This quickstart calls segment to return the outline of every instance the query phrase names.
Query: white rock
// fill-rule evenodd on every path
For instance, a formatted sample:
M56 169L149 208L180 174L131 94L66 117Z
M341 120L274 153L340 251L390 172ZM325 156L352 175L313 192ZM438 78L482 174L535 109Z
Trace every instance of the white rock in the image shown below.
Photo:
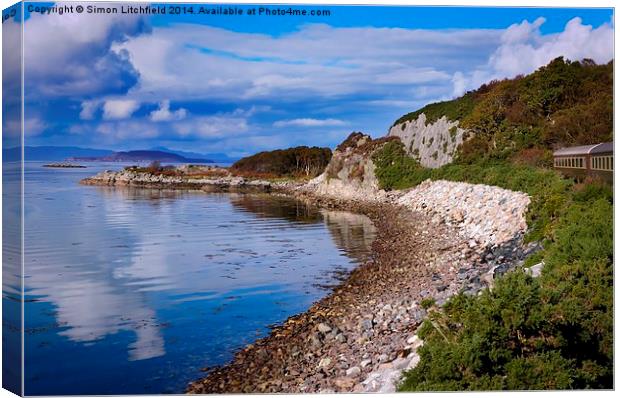
M356 377L360 375L361 374L361 370L360 367L355 366L346 370L346 375L352 377Z
M318 331L322 333L329 333L332 329L331 327L324 323L319 323L317 327Z

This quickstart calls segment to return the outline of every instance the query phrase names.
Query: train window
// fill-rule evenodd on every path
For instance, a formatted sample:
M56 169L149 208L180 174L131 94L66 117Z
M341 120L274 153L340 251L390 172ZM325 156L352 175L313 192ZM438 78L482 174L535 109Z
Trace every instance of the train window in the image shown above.
M592 169L595 170L613 171L613 156L598 156L592 158Z

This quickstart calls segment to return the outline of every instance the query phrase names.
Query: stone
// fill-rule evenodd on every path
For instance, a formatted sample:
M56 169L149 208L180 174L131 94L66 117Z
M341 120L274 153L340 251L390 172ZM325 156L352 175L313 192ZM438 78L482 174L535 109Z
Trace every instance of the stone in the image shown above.
M419 335L414 335L410 337L409 337L406 342L410 345L414 347L421 345L418 343L422 341L421 340L418 336Z
M320 338L317 334L313 334L310 338L310 344L313 349L317 349L321 347L323 344Z
M545 264L543 263L545 262L541 262L533 266L525 269L525 272L533 277L539 277Z
M324 334L329 333L332 329L331 327L324 323L319 323L317 327L318 331Z
M327 368L331 365L331 361L332 362L330 358L324 358L322 359L321 359L318 365L319 368Z
M334 385L341 389L343 389L347 390L352 389L355 385L356 384L355 380L349 377L340 377L334 380Z
M415 367L416 367L420 360L420 356L416 354L410 360L409 364L407 365L407 369L411 369Z
M346 375L352 377L356 377L360 375L361 374L361 370L360 367L355 366L346 370Z
M360 362L360 366L363 368L364 368L371 364L372 362L372 360L370 359L365 359Z
M410 362L407 358L399 358L395 360L392 363L393 368L399 370L405 369Z
M368 319L365 319L360 323L362 330L366 330L364 331L370 330L374 327L373 326L372 320Z

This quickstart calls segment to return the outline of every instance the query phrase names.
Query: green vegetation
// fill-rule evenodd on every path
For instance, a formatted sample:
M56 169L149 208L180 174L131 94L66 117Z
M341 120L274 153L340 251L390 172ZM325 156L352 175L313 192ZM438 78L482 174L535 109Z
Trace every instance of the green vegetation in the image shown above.
M433 306L435 305L435 299L430 297L428 297L420 301L420 306L424 309L428 310L429 309Z
M518 269L499 279L493 290L484 290L480 296L468 296L461 294L453 298L439 311L433 311L418 332L426 344L418 351L421 357L419 365L407 374L399 389L406 391L480 390L499 389L566 389L613 388L613 209L611 188L594 183L589 183L570 190L544 251L529 262L542 260L546 263L540 278L533 278Z
M235 174L240 175L262 177L314 177L322 173L329 162L332 154L330 148L325 148L301 146L287 149L262 152L241 159L231 166L231 171Z
M456 138L456 136L458 129L456 126L454 126L449 129L449 131L450 137L452 142L455 142Z
M415 160L407 156L401 143L390 142L372 154L380 186L385 189L402 189L414 186L429 178L487 184L528 193L532 199L527 216L529 229L525 240L542 242L544 249L526 260L526 267L544 260L545 265L540 277L534 279L519 268L498 279L493 290L485 289L480 296L456 295L440 309L430 306L430 314L418 333L426 342L419 350L421 360L418 366L407 373L399 388L403 391L519 389L573 389L613 387L613 193L611 187L593 179L579 184L564 178L549 168L553 146L587 144L612 140L612 64L596 65L590 61L568 62L559 58L529 76L489 84L456 100L428 106L407 116L424 112L432 119L438 119L442 112L473 133L473 138L459 148L455 162L437 169L425 169Z
M389 190L394 189L405 189L416 185L428 178L429 169L423 168L417 160L408 156L401 141L392 140L388 142L373 153L372 158L375 167L375 174L379 180L380 188Z
M470 113L475 105L477 94L474 92L470 92L455 100L441 102L430 104L419 110L407 114L398 119L394 124L395 125L417 119L423 112L426 117L426 123L433 123L440 119L441 117L446 116L448 120L457 121L455 120L460 120Z
M591 59L578 62L565 61L561 56L529 76L491 82L457 99L428 105L397 120L395 124L415 119L423 112L427 117L427 123L432 123L445 115L449 120L460 121L460 127L474 133L473 138L462 145L460 156L461 162L478 162L481 158L497 160L520 156L522 151L533 148L548 150L555 146L583 145L611 141L613 133L613 62L597 66Z

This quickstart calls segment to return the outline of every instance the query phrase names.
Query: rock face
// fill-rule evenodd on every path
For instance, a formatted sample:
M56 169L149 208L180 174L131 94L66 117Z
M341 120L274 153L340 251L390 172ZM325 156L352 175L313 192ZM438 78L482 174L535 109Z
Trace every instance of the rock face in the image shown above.
M323 174L310 181L307 188L319 195L352 200L367 200L371 199L382 200L385 196L385 192L379 189L379 182L374 172L375 166L372 160L372 153L390 139L384 139L373 140L370 136L360 133L352 133L334 152L331 160Z
M466 130L458 127L459 121L449 121L445 116L433 123L426 124L426 115L422 113L416 120L409 121L395 125L389 129L388 137L398 137L403 143L408 154L418 160L423 167L433 168L437 168L452 162L458 146L464 141L464 137Z

